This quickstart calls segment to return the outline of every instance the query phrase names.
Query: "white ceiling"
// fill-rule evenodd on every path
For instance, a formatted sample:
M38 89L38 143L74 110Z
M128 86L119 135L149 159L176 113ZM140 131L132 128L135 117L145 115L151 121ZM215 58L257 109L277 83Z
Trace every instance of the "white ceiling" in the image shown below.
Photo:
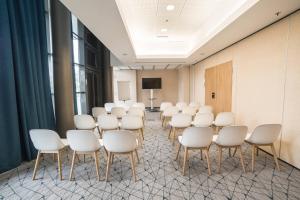
M174 65L181 67L185 65L194 63L205 58L214 53L232 44L300 8L300 0L185 0L87 0L83 2L82 0L59 0L75 15L106 45L122 64L131 68L146 69L158 69L163 68L170 64L170 69ZM172 11L166 11L166 5L173 4L176 8ZM162 27L168 29L167 32L161 32ZM274 15L280 10L280 16ZM159 38L156 36L169 36ZM164 21L168 18L168 22Z

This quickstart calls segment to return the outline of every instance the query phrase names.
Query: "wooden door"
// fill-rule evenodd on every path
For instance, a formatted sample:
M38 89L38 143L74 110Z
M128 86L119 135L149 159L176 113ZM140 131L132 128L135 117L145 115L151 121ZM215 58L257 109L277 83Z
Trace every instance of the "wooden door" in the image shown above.
M216 114L220 112L229 112L231 111L232 99L232 63L231 61L216 66L211 68L208 68L205 72L205 103L206 105L210 105L214 108L214 113Z

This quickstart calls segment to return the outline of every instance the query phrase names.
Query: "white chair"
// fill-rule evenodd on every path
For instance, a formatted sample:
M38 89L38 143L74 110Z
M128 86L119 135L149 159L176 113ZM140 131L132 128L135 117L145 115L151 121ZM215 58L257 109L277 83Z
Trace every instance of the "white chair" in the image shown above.
M208 127L212 125L213 123L214 117L213 113L197 113L192 123L191 124L196 127Z
M183 114L188 114L192 116L195 116L197 111L197 108L192 106L187 106L183 108L182 111Z
M142 118L138 116L134 115L127 115L123 117L121 121L121 129L125 130L136 131L137 131L139 135L139 139L141 136L140 144L142 144L142 139L143 141L144 140L143 123Z
M214 135L213 138L214 143L218 146L219 157L218 162L218 172L219 174L221 170L222 150L224 148L237 148L237 150L239 150L240 157L240 161L244 172L245 172L244 162L242 152L241 145L242 145L247 134L247 126L226 126L228 127L224 127L220 130L219 135Z
M162 102L160 106L160 119L162 119L162 114L167 107L172 107L173 106L171 102Z
M126 115L126 111L125 108L121 107L113 107L111 110L111 114L114 115L119 119L120 119L124 116Z
M100 134L103 135L104 131L111 130L115 130L119 129L119 122L116 116L112 115L99 115L97 119L98 126L100 129Z
M207 162L208 170L208 174L211 175L210 163L209 154L209 147L212 141L213 135L213 129L210 127L189 127L184 130L182 136L178 136L179 145L176 157L176 161L178 158L181 146L185 147L184 148L184 154L183 171L183 175L185 175L186 162L188 161L188 150L192 150L199 149L201 152L201 160L202 158L202 150L204 150L205 155Z
M219 131L221 127L229 126L234 124L234 114L231 112L220 112L222 113L218 113L215 119L214 124L217 128L217 131Z
M198 113L212 113L213 111L213 110L212 106L211 106L206 105L202 106L199 108Z
M107 112L107 113L111 113L111 109L117 105L114 103L105 103L104 106Z
M33 129L29 131L29 132L31 140L34 146L38 151L33 174L32 180L35 180L37 170L40 160L41 155L44 154L57 154L58 168L60 180L62 180L61 157L60 152L61 154L62 149L66 146L62 140L56 132L51 130L43 129Z
M107 166L106 169L106 181L108 181L108 178L112 161L114 155L117 154L126 154L130 156L132 172L135 182L136 180L135 165L134 161L133 152L135 152L138 157L137 150L137 145L136 138L135 134L130 131L123 130L120 130L116 131L109 131L104 134L103 143L105 148L108 152Z
M140 102L137 102L133 104L132 107L135 107L140 108L144 111L145 111L145 107L146 108L144 103Z
M179 108L175 106L170 106L172 107L166 107L163 112L162 115L162 126L163 128L172 117L174 115L178 113L179 113Z
M76 115L74 116L74 120L75 128L79 130L90 130L94 132L96 127L101 139L102 137L101 133L95 121L92 116L84 114L81 115Z
M170 138L173 133L173 143L174 143L177 131L180 130L184 129L191 126L192 118L192 116L191 115L179 113L172 116L171 121L169 123L171 127L168 138Z
M138 107L133 107L129 108L127 115L128 114L129 115L134 115L138 116L142 118L144 118L144 110L142 108Z
M95 119L97 119L98 116L103 114L107 114L106 109L103 107L93 107L92 110L92 114Z
M253 134L248 134L245 140L245 142L249 143L252 147L252 171L253 173L255 162L255 150L260 146L270 146L272 151L274 160L278 171L280 171L279 163L278 162L275 148L274 147L274 143L277 139L280 133L281 129L281 125L279 124L265 124L257 127L255 129L252 133Z
M101 145L99 141L93 133L92 131L86 130L70 130L68 131L67 132L67 139L70 147L73 151L72 161L71 166L69 180L72 180L73 171L75 162L75 156L78 155L82 154L84 155L89 154L93 155L95 161L96 171L98 179L99 181L100 179L98 161L98 157L97 153L99 152Z
M188 103L182 102L178 102L177 104L176 102L176 107L180 108L179 109L179 111L182 111L185 106L186 108L187 104Z
M200 107L200 103L194 102L190 102L189 106L192 107L196 108L197 112L198 111Z

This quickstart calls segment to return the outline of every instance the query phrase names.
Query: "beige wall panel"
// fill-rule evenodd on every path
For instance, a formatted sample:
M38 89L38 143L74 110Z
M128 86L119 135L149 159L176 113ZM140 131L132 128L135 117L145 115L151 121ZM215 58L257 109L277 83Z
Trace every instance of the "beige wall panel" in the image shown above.
M150 100L149 102L150 94L150 90L142 90L142 78L162 78L162 89L158 90L154 90L154 97L157 98L154 102L154 107L159 107L161 102L164 101L169 101L173 103L174 105L177 101L178 97L178 70L138 70L137 73L137 100L143 102L148 108L150 105Z
M190 101L190 67L188 66L184 67L183 67L178 70L178 102L184 102L189 103Z

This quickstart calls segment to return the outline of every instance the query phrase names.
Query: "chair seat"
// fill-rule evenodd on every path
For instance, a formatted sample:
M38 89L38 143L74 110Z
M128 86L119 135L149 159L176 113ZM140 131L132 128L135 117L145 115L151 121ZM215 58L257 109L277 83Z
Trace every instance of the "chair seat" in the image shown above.
M62 142L65 146L69 146L68 140L65 138L60 140L62 141ZM103 147L103 139L99 139L100 148L102 145Z
M172 120L171 122L170 120L169 125L175 128L185 128L190 126L192 124L188 123L190 124L176 124L172 123Z

